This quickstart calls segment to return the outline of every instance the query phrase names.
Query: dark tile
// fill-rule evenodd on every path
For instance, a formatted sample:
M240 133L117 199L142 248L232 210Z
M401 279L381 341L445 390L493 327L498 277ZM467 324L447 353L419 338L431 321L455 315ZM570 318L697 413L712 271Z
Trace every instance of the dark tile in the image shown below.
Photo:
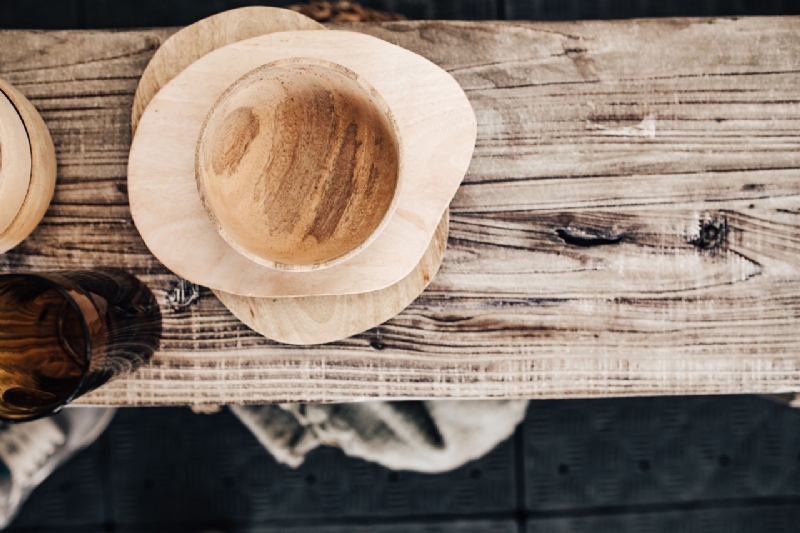
M525 533L679 533L796 533L800 520L800 505L764 505L753 507L740 506L735 508L639 513L628 513L617 515L554 518L528 520Z
M517 523L513 520L458 520L460 521L426 522L376 523L353 525L337 525L284 527L276 526L258 527L235 533L288 533L439 533L518 533Z
M245 527L218 529L227 533L519 533L519 526L514 519L498 520L477 519L473 520L452 520L408 521L394 519L390 521L369 521L360 520L357 524L349 523L304 523L298 524L296 520L291 523L278 525L260 525ZM199 533L203 531L210 533L218 530L206 527L201 529L177 525L165 528L159 527L122 526L115 528L114 533Z
M401 14L410 20L418 20L433 19L435 16L435 2L431 0L394 0L389 5L378 9Z
M649 2L646 0L605 0L603 6L603 10L598 17L600 19L627 19L647 16L647 9ZM670 0L669 4L672 8L679 0ZM697 0L697 2L702 2L705 0Z
M277 7L282 7L296 2L281 0L250 1L246 0L84 0L86 4L85 11L85 25L89 28L122 28L147 27L183 26L217 13L227 10L252 5L263 5Z
M508 19L525 20L617 19L623 19L647 17L695 17L718 16L769 15L787 15L800 13L800 2L795 0L613 0L505 0L505 12Z
M258 444L241 424L229 415L197 416L187 409L165 408L120 410L108 430L113 468L110 473L113 502L113 522L119 525L146 523L151 524L198 524L250 516L253 508L253 496L244 493L246 489L236 477L239 469L247 464L258 449Z
M741 2L743 10L742 15L777 15L782 13L784 1L780 0L738 0Z
M507 19L512 20L573 20L581 17L584 10L594 18L602 18L609 0L598 0L591 2L584 0L505 0L505 14Z
M35 530L42 531L60 531L64 529L86 531L96 528L100 529L107 519L106 513L107 497L103 476L106 470L105 455L106 438L102 437L93 444L69 460L50 475L31 495L10 527L6 531L10 532Z
M294 469L278 464L235 417L227 411L211 416L198 416L185 409L121 410L109 430L113 468L111 472L114 520L118 525L155 524L220 524L227 527L256 525L289 518L406 517L429 515L467 515L490 512L512 512L516 509L514 475L514 448L511 440L503 443L485 457L451 473L434 475L390 471L371 463L348 457L337 449L324 447L313 451L301 467Z
M357 3L366 8L386 12L400 14L411 20L433 19L436 5L436 0L363 0ZM287 4L298 3L308 3L310 0L298 0Z
M641 17L732 16L755 15L783 15L800 14L800 3L796 0L516 0L362 0L361 4L370 8L402 14L410 19L447 19L480 20L504 19L523 20L621 19ZM222 11L248 5L264 5L283 7L301 0L0 0L0 28L15 29L125 28L187 25L200 19Z
M658 398L531 402L524 426L526 505L531 511L545 511L627 505L660 504L778 496L800 496L800 412L756 396Z
M498 3L504 0L451 0L447 1L432 1L432 18L446 20L492 20L498 18Z
M800 15L800 1L794 0L783 0L781 8L781 15Z
M84 0L0 0L0 29L71 29L81 27L81 5Z

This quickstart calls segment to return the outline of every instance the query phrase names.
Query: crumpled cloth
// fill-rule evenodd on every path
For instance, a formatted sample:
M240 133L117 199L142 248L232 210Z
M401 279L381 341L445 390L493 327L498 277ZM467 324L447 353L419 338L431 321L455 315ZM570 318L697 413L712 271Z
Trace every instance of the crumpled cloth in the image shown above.
M27 422L12 424L0 423L0 529L4 529L10 523L33 490L40 484L60 465L72 457L75 453L88 446L98 438L109 424L117 409L76 406L68 406L59 413L49 417Z
M345 454L378 463L390 469L433 473L451 470L482 456L511 435L525 416L528 400L436 400L432 401L382 401L340 404L295 404L244 406L230 406L232 410L279 462L295 467L300 465L309 451L321 445L341 447Z

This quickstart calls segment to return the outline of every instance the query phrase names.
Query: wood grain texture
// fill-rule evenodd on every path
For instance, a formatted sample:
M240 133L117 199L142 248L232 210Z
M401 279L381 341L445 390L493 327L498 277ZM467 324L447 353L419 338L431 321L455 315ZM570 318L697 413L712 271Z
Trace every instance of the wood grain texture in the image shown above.
M392 113L379 94L356 74L336 64L302 59L269 63L252 71L229 87L214 105L203 126L197 146L196 181L201 200L219 232L232 247L256 263L290 271L309 271L342 263L368 246L386 225L398 204L400 181L400 141Z
M151 284L163 305L165 335L160 353L138 373L93 392L84 402L126 405L338 401L370 397L571 397L800 391L800 261L800 18L569 23L472 23L418 22L348 26L419 52L450 72L467 92L479 121L478 144L469 172L451 207L451 237L442 267L427 291L399 316L371 331L331 345L303 348L276 345L243 326L207 290L190 291L150 255L130 220L125 187L129 108L140 72L169 30L130 32L0 32L0 74L21 89L40 108L56 140L61 165L59 186L47 217L27 241L0 258L2 272L103 265L125 267Z
M236 294L259 297L320 296L358 293L382 289L400 281L414 269L424 254L444 212L464 178L473 152L477 129L475 114L459 84L445 71L415 53L373 37L350 31L288 31L255 37L222 47L196 61L162 88L146 108L133 138L128 165L128 195L134 222L151 252L174 273L200 285ZM221 237L205 210L197 192L195 156L198 139L208 113L222 94L241 77L264 64L299 57L335 63L356 73L365 85L373 87L392 112L401 145L399 172L401 185L396 209L381 232L361 252L342 263L306 272L287 272L257 264L242 255Z
M16 207L17 203L4 204L3 208L15 209L15 214L12 221L0 230L0 254L14 247L29 235L42 219L51 201L54 191L57 172L57 166L55 150L51 136L47 126L33 104L16 88L6 80L0 79L0 93L15 109L24 126L27 140L28 157L24 158L23 172L30 168L30 174L24 199L20 207Z
M449 230L449 210L442 218L435 234L421 261L411 273L397 283L381 290L351 295L323 296L292 298L257 298L240 296L218 291L213 292L230 311L246 325L270 339L293 345L309 345L327 343L344 339L373 328L391 319L407 307L423 292L440 268L446 247Z

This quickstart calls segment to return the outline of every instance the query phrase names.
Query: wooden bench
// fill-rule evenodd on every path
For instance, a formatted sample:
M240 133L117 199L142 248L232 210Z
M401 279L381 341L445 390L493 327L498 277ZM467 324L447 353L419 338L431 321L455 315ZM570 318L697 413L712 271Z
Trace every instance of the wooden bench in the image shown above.
M0 273L116 266L145 279L163 303L164 335L162 349L148 366L81 399L82 404L139 405L344 401L371 398L545 398L683 394L800 392L800 18L639 20L619 22L529 23L408 22L335 27L368 33L417 52L451 72L472 100L480 128L472 166L452 205L451 236L442 269L426 292L402 314L381 326L340 343L306 348L278 345L252 332L227 312L210 291L181 281L150 255L131 220L126 195L126 164L130 141L130 107L139 76L155 50L175 30L109 31L0 31L0 76L14 84L37 106L52 132L59 158L59 179L52 205L41 225L22 245L0 257Z

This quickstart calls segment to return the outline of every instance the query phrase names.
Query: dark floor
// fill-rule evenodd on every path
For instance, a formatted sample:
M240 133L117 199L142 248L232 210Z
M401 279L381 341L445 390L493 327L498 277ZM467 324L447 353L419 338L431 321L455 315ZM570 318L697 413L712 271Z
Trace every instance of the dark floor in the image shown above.
M486 456L451 473L439 475L392 472L329 448L315 450L297 471L277 464L233 415L226 411L213 415L196 415L186 408L122 409L101 439L54 474L33 495L9 531L75 532L225 532L398 533L402 532L551 533L718 533L786 533L800 531L800 411L754 396L727 396L532 402L525 422L518 433Z
M608 19L643 17L707 16L778 15L800 14L800 0L360 0L361 5L382 10L400 13L411 19L455 19L478 20L484 19L535 20ZM0 28L62 29L81 28L122 28L184 25L221 11L247 5L267 5L281 7L310 0L16 0L0 0Z

